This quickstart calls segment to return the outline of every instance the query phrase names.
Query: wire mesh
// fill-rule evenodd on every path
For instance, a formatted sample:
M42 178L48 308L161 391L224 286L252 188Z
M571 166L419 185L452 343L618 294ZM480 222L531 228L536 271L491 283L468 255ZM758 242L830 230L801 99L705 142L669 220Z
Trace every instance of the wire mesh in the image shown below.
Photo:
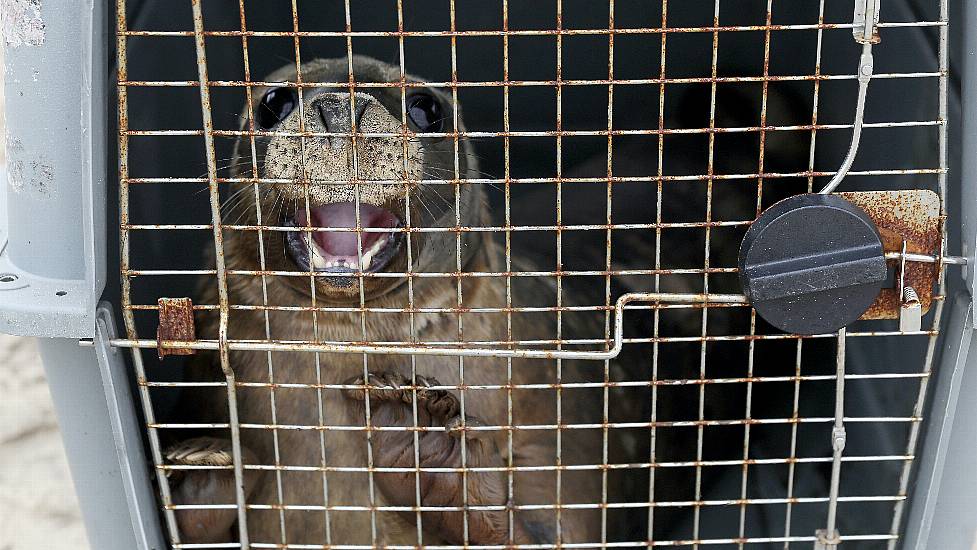
M834 176L850 131L858 49L851 43L850 2L819 0L802 10L759 1L757 13L739 14L734 2L714 0L699 20L669 1L588 3L554 0L536 14L543 24L526 24L528 3L397 0L368 8L394 26L385 29L351 0L333 2L334 27L304 26L314 5L298 0L273 3L285 25L273 30L248 1L191 0L160 28L131 25L127 0L117 0L119 163L122 309L135 368L163 512L173 548L497 548L682 546L795 548L819 540L815 529L839 530L844 547L874 548L897 545L943 308L942 280L923 330L906 334L883 322L859 323L840 334L784 335L765 324L745 302L720 297L736 292L738 240L755 217L778 198L816 190ZM927 144L908 161L883 155L856 163L845 186L932 188L946 200L947 2L921 2L913 17L882 21L883 49L910 31L936 37L936 59L879 64L873 85L923 98L925 117L869 107L865 139L910 149ZM193 287L199 339L169 346L196 349L195 359L146 360L160 298ZM288 237L356 236L353 267L344 280L288 257ZM172 445L202 434L228 443L220 464L173 460ZM294 124L259 125L264 94L277 88L295 91ZM348 189L353 221L317 225L311 212L324 204L319 189ZM437 130L415 129L408 102L418 92L435 95L447 114ZM342 98L350 128L310 127L326 93ZM435 391L457 396L457 423L433 422L424 400ZM195 538L181 519L201 510L226 517L227 529ZM154 172L136 162L149 156L202 143L204 148ZM193 475L215 476L230 488L202 500L187 497ZM392 421L382 385L382 372L400 373L401 415ZM168 93L188 112L172 121L139 114ZM620 296L638 292L700 295L686 303L625 303ZM369 270L377 239L400 240L399 260ZM317 150L338 143L349 169L322 174ZM362 130L358 117L382 98L392 127ZM372 227L363 207L397 203L398 224ZM390 53L383 78L365 77L358 54ZM271 143L293 146L292 172L269 169ZM429 442L458 439L452 460L432 460ZM171 70L134 70L172 46ZM329 79L309 75L319 56L340 59ZM490 5L498 17L479 29L463 18ZM871 410L856 396L912 395ZM422 41L441 69L410 64ZM454 498L439 498L431 480L457 480ZM376 170L369 146L386 146L388 170ZM811 58L791 67L794 39ZM401 458L390 460L390 441L400 435ZM942 252L911 260L948 263ZM268 78L253 67L286 66ZM186 165L205 166L205 176L188 176ZM882 361L881 349L897 350L898 361ZM473 352L441 358L439 347ZM289 186L302 189L285 200L275 194ZM472 66L498 64L493 78ZM550 358L516 350L558 350ZM593 363L562 352L596 354ZM203 243L211 252L196 254L189 243ZM490 499L481 484L498 483Z

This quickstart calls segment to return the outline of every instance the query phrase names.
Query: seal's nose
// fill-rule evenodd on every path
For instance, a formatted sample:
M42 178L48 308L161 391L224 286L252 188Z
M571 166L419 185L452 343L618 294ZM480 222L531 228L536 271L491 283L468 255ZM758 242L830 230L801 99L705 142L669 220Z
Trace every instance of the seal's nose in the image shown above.
M349 93L329 93L315 99L314 106L327 132L344 133L350 133L354 129L350 120L354 120L358 129L364 113L375 100L367 94L356 94L352 111L350 107L351 101ZM330 138L330 142L339 141Z

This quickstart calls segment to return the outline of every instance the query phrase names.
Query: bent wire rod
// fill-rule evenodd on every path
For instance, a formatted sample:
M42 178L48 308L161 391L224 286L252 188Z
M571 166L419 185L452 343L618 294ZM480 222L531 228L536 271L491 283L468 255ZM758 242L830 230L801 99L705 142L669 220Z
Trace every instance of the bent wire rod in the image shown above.
M873 42L877 41L877 30L879 9L881 0L855 0L854 36L856 41L863 44L862 54L860 58L857 77L859 84L853 128L852 140L846 157L834 176L829 182L819 193L826 194L833 192L847 175L852 166L858 150L864 121L864 111L868 87L872 77L874 68L874 60L872 52Z
M349 344L267 342L232 342L226 343L230 350L241 351L298 351L348 353L491 357L512 358L601 360L615 359L623 347L623 313L626 305L633 302L703 304L717 303L750 305L747 298L739 294L683 294L661 293L627 293L619 297L614 306L614 343L610 349L603 351L545 350L445 347L433 345L423 346L404 346ZM219 343L215 341L182 342L171 341L162 343L164 347L186 349L219 350ZM114 347L156 348L157 340L135 340L117 339L110 342Z
M864 113L867 93L873 70L872 42L866 42L863 46L863 50L860 60L858 71L858 80L859 84L852 138L850 146L846 157L834 176L824 188L819 191L820 195L831 193L838 187L850 170L857 154L864 122Z

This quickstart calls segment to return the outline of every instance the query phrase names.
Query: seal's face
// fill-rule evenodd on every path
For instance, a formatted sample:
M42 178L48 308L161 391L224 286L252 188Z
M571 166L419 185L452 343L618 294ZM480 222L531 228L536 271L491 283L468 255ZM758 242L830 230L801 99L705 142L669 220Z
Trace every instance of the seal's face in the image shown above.
M254 112L255 130L266 133L254 142L263 192L258 195L265 218L264 225L275 223L288 229L281 240L265 237L266 249L281 246L283 254L265 253L268 269L295 271L287 283L305 293L311 292L306 274L315 278L317 297L342 302L359 300L361 283L366 299L397 288L410 271L455 271L455 235L446 232L412 232L409 228L448 228L457 226L456 205L463 211L476 209L481 193L470 186L430 181L455 179L455 139L446 135L455 131L451 97L441 91L417 86L399 87L400 70L368 58L354 57L354 76L357 82L393 84L388 86L337 89L326 87L279 87L260 89ZM349 79L346 59L313 61L301 67L303 82L344 82ZM466 143L458 144L458 177L463 178L474 169ZM293 65L269 77L268 81L295 81ZM236 145L236 159L247 156L248 140L242 138ZM408 271L408 243L413 266Z
M290 203L281 213L281 223L297 230L285 233L286 252L299 270L324 274L323 283L340 288L354 286L353 276L360 272L374 273L385 269L401 256L407 187L422 179L423 159L416 133L439 131L442 124L421 126L413 122L408 109L408 132L415 135L403 135L403 124L393 117L378 97L369 94L315 90L305 91L300 104L296 89L283 87L268 90L259 104L257 120L266 131L281 132L268 142L265 154L264 178L283 182L276 185L276 195ZM407 96L408 105L434 98L425 92L415 92ZM369 134L402 134L396 137Z

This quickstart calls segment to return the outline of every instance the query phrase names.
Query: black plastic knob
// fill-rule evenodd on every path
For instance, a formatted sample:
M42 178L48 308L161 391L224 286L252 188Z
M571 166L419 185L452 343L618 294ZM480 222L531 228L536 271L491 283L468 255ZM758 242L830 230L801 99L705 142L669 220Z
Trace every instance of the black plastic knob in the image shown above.
M817 334L834 332L856 320L871 306L885 282L887 271L882 243L876 226L863 210L836 195L805 194L791 197L775 204L761 214L744 236L739 255L739 271L744 293L760 316L770 324L786 332L801 334Z

